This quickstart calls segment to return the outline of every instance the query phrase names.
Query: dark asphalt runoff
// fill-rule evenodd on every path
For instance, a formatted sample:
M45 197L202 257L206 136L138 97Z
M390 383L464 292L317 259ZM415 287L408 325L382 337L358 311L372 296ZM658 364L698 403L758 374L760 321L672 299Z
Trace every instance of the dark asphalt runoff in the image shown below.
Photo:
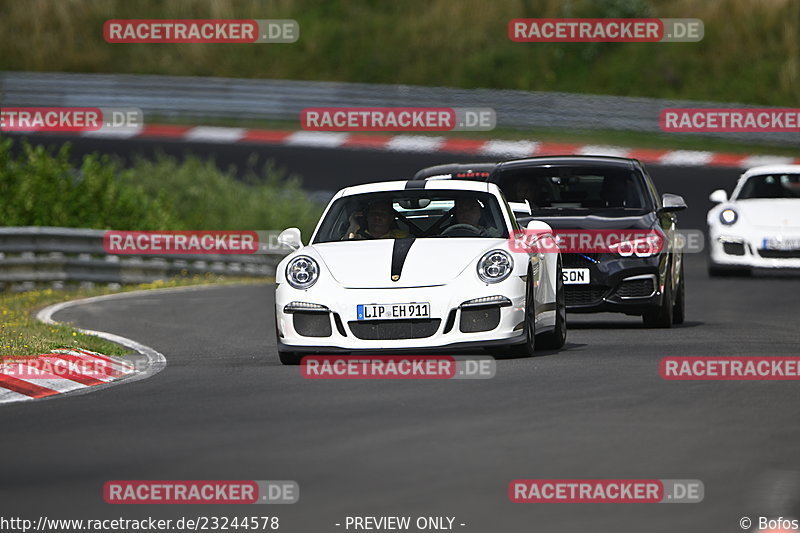
M455 516L456 531L488 533L549 532L736 532L742 517L800 515L800 396L797 382L681 382L661 380L657 365L662 357L681 355L799 356L800 276L782 275L711 279L706 276L704 254L687 256L687 322L670 330L644 329L639 318L609 314L570 316L566 348L531 359L499 360L494 380L403 381L305 380L297 367L280 366L274 346L272 285L224 287L151 294L78 306L55 314L55 319L132 338L165 354L169 366L152 378L90 394L0 407L0 515L30 518L123 518L274 515L280 517L281 531L301 533L343 532L345 516ZM103 503L102 488L106 480L296 480L300 487L300 501L293 505L237 506L116 506ZM507 495L510 480L521 479L699 479L705 484L705 500L698 504L514 504ZM365 169L388 169L378 176L406 175L423 166L460 158L413 154L305 149L305 179L345 183L344 178L366 181ZM710 190L733 185L737 170L650 167L660 191L684 194L691 209L680 217L683 228L702 228ZM258 147L289 169L300 154L284 147ZM215 146L222 153L235 148Z

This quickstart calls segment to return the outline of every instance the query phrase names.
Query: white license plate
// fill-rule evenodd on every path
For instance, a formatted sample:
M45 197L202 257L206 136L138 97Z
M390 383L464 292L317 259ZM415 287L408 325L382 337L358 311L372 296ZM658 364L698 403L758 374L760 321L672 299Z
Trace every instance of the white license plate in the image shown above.
M767 250L790 251L800 250L800 237L780 238L773 237L763 238L762 248Z
M562 280L563 284L590 284L590 269L586 268L564 268L562 271Z
M407 303L385 304L361 304L357 305L357 320L375 320L398 319L417 319L430 318L430 303Z

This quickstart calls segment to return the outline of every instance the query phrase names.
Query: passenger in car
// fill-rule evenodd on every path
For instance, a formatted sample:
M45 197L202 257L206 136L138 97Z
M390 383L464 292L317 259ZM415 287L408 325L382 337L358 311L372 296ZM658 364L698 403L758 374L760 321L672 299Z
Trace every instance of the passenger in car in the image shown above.
M361 211L354 212L350 215L349 220L350 224L343 240L380 239L397 239L411 237L408 233L397 228L396 219L396 213L392 207L391 201L375 201L370 203L366 210L366 217ZM362 227L364 219L366 218L366 227Z

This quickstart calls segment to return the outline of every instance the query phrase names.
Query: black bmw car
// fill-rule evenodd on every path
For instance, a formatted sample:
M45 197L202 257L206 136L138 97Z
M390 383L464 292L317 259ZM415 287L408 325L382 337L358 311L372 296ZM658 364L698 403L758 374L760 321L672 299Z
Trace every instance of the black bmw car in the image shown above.
M547 156L495 163L441 165L424 169L417 173L416 179L456 178L485 180L498 184L510 202L529 203L530 215L517 212L521 227L534 219L546 222L555 230L595 230L599 233L634 231L639 232L658 232L669 236L677 227L676 212L687 208L682 197L671 194L659 195L643 164L633 159L604 156ZM618 248L618 252L610 251L562 254L567 310L574 313L617 312L642 316L645 326L667 328L683 322L685 311L685 289L682 254L665 248L652 251L631 253L630 248Z

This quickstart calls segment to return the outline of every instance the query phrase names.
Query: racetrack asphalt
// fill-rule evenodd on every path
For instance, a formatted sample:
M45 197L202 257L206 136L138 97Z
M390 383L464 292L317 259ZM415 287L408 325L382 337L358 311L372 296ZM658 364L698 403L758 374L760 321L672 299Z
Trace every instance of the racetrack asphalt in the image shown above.
M219 287L108 300L67 309L53 317L82 327L119 334L155 348L167 357L168 367L152 378L87 395L1 407L0 509L5 516L68 518L278 515L287 532L342 531L346 515L456 516L456 529L467 532L738 532L740 517L800 515L799 475L800 401L796 382L671 382L660 379L657 366L661 357L679 355L745 355L798 356L800 276L758 275L752 278L707 278L704 254L686 256L687 322L670 330L644 329L639 318L620 315L570 315L566 349L534 358L498 361L497 376L490 380L416 381L305 380L297 367L280 366L274 346L273 289L270 285ZM129 479L290 479L300 483L300 501L292 506L114 506L102 502L103 482ZM705 483L705 500L698 504L512 504L507 497L508 482L517 479L699 479ZM324 170L365 182L366 168L380 166L405 175L423 166L460 158L428 155L304 149L317 181ZM679 217L683 228L702 228L709 191L733 184L737 170L650 167L660 191L684 194L691 209ZM292 169L291 157L283 146L267 154ZM326 157L346 160L345 169Z

